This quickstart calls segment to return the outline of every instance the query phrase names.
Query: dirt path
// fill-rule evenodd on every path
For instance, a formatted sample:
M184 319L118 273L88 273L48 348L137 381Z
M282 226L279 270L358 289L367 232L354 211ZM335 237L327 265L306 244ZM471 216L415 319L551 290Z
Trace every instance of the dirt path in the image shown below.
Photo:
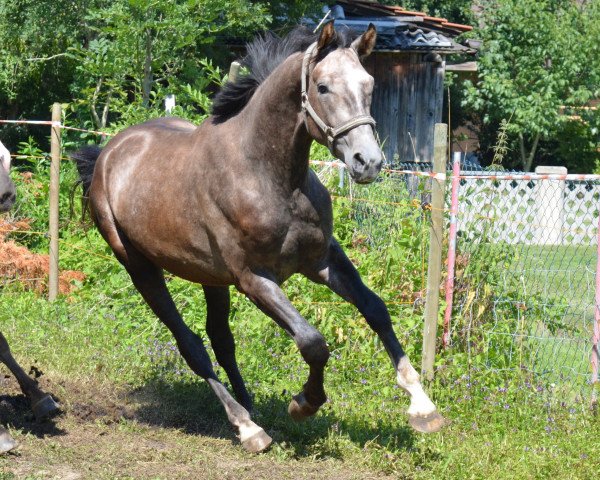
M13 379L0 373L0 422L9 425L20 446L14 454L0 456L0 480L17 479L208 479L279 479L360 480L391 478L354 468L338 460L321 461L310 458L302 458L295 460L278 460L276 450L261 456L253 456L244 452L225 423L220 419L189 426L189 418L178 418L182 412L170 412L152 407L160 398L148 399L148 392L131 391L108 384L101 384L94 380L53 379L49 386L43 376L41 384L60 399L65 413L48 423L38 425L31 416L26 402Z

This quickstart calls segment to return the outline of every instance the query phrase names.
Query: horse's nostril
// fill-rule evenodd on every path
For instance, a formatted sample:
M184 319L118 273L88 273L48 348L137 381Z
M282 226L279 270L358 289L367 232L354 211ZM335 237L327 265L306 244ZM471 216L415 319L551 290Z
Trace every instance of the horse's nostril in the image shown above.
M13 203L15 199L15 194L16 193L8 191L10 192L6 192L0 196L0 203L3 204L8 202Z
M366 162L361 153L356 153L354 156L354 158L359 164L364 165L365 165Z

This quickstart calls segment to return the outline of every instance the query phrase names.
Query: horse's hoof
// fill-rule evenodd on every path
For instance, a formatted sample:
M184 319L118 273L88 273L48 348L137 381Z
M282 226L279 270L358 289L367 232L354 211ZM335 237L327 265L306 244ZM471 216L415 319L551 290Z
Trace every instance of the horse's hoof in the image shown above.
M267 449L272 443L272 438L262 429L250 437L243 441L242 440L242 445L245 450L251 453L260 453Z
M41 399L39 401L32 405L32 409L35 416L38 421L43 421L48 419L52 417L57 414L60 410L59 406L49 394L47 394Z
M440 431L447 423L446 419L436 411L434 411L429 414L425 415L409 415L409 423L412 428L417 431L423 433L434 433Z
M16 441L12 438L8 432L1 428L0 429L0 454L3 454L12 450L18 445Z
M307 402L303 393L294 396L288 407L288 412L295 422L299 422L304 420L309 417L313 415L318 411L319 407L316 407L311 404Z

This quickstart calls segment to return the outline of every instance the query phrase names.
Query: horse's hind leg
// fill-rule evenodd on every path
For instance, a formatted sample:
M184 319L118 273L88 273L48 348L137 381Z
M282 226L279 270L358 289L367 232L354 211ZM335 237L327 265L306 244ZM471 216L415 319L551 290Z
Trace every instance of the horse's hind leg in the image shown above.
M253 453L257 453L266 449L270 444L272 440L261 427L252 422L249 412L237 402L220 382L212 367L212 363L201 339L185 324L178 311L167 288L162 271L137 251L125 237L121 235L108 217L101 217L97 215L100 230L120 261L126 268L135 286L157 317L167 326L174 336L180 352L192 370L207 381L223 405L229 420L238 430L241 442L245 449Z
M410 396L411 402L408 410L409 422L415 430L426 433L438 431L445 423L443 418L437 411L435 406L424 391L420 382L419 377L402 348L394 332L388 311L382 300L364 285L359 274L336 241L332 240L326 262L318 271L312 271L303 272L307 277L314 281L325 284L343 298L356 306L363 315L371 328L377 333L385 347L396 371L398 385Z
M6 339L0 331L0 359L9 369L13 374L17 380L23 393L27 396L37 420L41 421L52 416L59 411L59 407L50 395L42 391L38 386L37 382L28 376L13 357Z
M252 402L246 388L238 367L235 355L235 342L229 324L230 295L228 287L217 287L203 286L207 307L207 314L206 331L210 341L217 360L226 372L237 399L248 411L252 411Z

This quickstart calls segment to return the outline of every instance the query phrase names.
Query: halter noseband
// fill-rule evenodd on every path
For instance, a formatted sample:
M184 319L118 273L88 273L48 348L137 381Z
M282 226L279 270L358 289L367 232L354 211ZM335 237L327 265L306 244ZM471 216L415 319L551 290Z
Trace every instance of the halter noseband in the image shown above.
M304 115L305 124L307 124L309 115L326 136L329 150L332 150L334 140L341 135L358 126L367 124L372 126L375 130L376 121L369 115L361 115L357 116L335 128L328 125L320 118L309 102L307 90L308 68L311 59L312 59L317 42L309 46L304 55L302 64L301 87L301 108Z

